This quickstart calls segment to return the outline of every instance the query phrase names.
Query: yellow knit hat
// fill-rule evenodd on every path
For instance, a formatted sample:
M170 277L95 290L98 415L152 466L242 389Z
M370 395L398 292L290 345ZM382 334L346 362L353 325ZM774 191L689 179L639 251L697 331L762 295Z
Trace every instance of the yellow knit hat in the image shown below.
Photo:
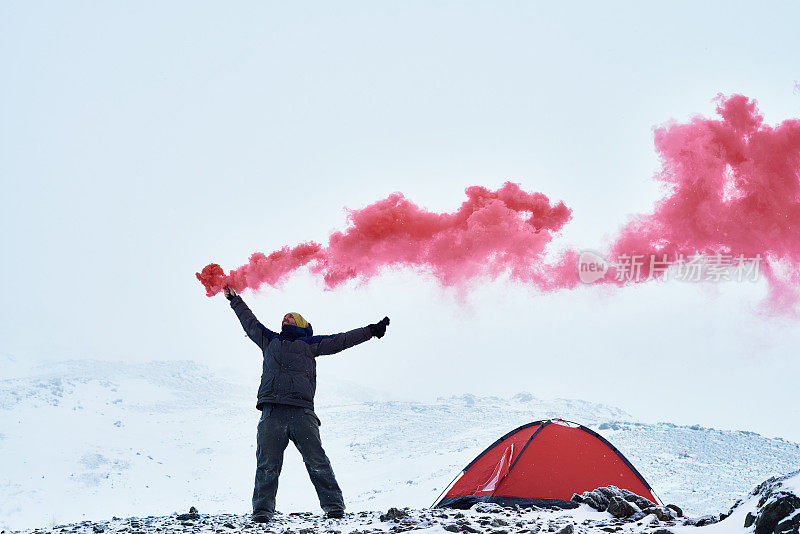
M298 313L294 312L290 312L290 313L294 318L297 326L304 329L308 327L309 325L308 321L304 318Z

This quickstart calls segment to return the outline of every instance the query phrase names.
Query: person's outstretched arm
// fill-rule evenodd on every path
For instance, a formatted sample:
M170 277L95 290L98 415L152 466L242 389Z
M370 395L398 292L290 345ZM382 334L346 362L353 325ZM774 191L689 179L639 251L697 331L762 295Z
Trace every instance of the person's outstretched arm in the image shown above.
M312 352L316 356L334 354L351 347L364 342L373 337L382 338L390 321L388 317L386 317L378 323L368 325L367 327L359 328L346 332L333 335L321 336L314 336L308 339Z
M276 334L262 325L244 302L243 299L227 286L225 286L224 291L225 297L230 301L230 305L236 314L247 336L263 350L267 344Z

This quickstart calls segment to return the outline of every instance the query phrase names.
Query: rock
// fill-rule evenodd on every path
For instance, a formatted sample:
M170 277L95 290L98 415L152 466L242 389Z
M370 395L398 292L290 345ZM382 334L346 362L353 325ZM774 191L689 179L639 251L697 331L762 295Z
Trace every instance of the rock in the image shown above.
M585 492L580 495L574 494L571 499L573 502L585 504L599 511L606 511L610 505L611 501L616 498L624 500L634 505L638 510L647 508L651 508L655 506L652 502L626 489L622 489L615 486L599 487L590 492Z
M508 523L504 520L500 518L495 518L488 524L491 526L495 527L508 526Z
M659 521L668 521L673 519L677 516L674 511L668 508L657 506L652 506L654 507L647 508L642 511L654 514Z
M774 530L775 534L797 534L800 530L800 518L797 514L792 517L785 518L785 519L778 523Z
M393 507L388 510L386 514L380 515L380 520L385 522L386 521L393 521L398 522L401 518L408 517L408 512Z
M560 530L559 530L557 534L573 534L574 532L574 528L572 524L568 524L565 526Z
M648 514L642 511L637 511L639 512L636 512L632 515L625 518L628 521L638 521L645 518ZM629 503L630 505L635 506L633 503Z
M191 506L189 512L190 513L192 513L197 514L198 512L197 508L193 506Z
M472 510L479 513L501 513L507 510L495 503L480 502L473 505Z
M604 487L597 488L590 493L597 495L603 496L607 500L609 501L614 497L620 496L617 486L608 486Z
M755 516L752 512L748 512L745 518L744 525L745 528L748 528L753 525L756 519L756 514Z
M793 525L796 532L800 526L800 514L794 513L800 506L800 497L790 493L780 492L767 501L761 509L755 522L755 534L768 534L784 532L791 532Z
M618 490L625 500L636 505L640 509L646 508L654 505L652 502L628 490L624 489L618 489Z
M448 524L443 527L443 529L449 532L460 532L460 529L458 525L452 524Z
M103 533L105 530L102 526L98 525L95 525L91 528L93 528L93 532L97 534Z
M683 512L681 508L676 505L672 504L667 504L666 507L667 508L674 511L676 513L678 518L683 517Z
M181 521L196 520L200 518L199 514L195 512L189 512L191 513L184 514L180 514L176 516L176 519Z
M695 518L688 518L685 520L685 524L691 526L707 526L716 523L720 520L717 515L705 515Z
M653 531L649 534L675 534L671 530L663 528L659 528L659 529Z
M620 518L628 518L641 511L635 504L615 495L611 500L606 511L615 517Z
M586 496L586 504L599 511L604 511L607 509L610 502L610 499L605 496L601 494L590 494Z

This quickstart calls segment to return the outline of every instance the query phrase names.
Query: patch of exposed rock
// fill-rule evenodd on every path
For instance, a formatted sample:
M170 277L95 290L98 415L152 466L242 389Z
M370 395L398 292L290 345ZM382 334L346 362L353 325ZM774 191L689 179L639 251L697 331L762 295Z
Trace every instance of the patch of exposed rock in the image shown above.
M254 523L249 514L202 514L194 506L186 513L157 517L114 517L110 520L88 521L49 528L23 530L21 534L261 534L279 533L308 534L316 533L337 534L369 534L411 532L439 527L448 532L461 533L526 534L571 534L641 532L647 534L672 534L674 527L691 526L701 527L722 521L730 522L730 532L740 531L744 534L797 534L800 529L800 470L789 475L769 479L754 489L748 496L736 503L729 513L687 518L676 505L659 506L627 490L610 486L573 496L572 501L579 505L575 509L551 508L505 508L489 503L478 503L468 510L391 508L385 512L375 511L347 512L343 519L327 519L320 513L309 512L277 513L268 524ZM0 532L0 534L18 534L13 532Z
M800 532L800 497L798 493L800 489L800 470L780 477L773 477L760 484L746 497L738 501L724 517L732 520L742 515L739 511L745 512L742 527L749 528L755 525L754 534L787 534Z
M615 486L609 486L596 489L590 492L585 492L580 495L574 494L571 501L581 504L585 504L594 509L602 512L606 511L616 518L637 521L651 514L655 515L659 521L673 521L683 516L682 510L674 505L660 506L626 489L622 489Z

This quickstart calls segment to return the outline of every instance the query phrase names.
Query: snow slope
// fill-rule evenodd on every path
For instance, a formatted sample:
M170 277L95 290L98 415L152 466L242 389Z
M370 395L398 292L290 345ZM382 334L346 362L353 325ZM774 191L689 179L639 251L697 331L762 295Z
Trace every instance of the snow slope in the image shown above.
M245 380L222 376L192 362L155 362L136 364L74 360L22 372L0 382L0 529L20 529L115 516L164 515L196 505L206 513L247 513L253 475L255 427L259 414L253 407L258 377ZM751 433L638 422L619 409L577 400L540 400L524 392L507 399L466 395L429 402L382 401L382 395L352 383L331 383L322 376L317 397L323 441L345 494L349 510L385 510L392 506L422 508L429 505L462 467L502 434L531 420L559 417L585 424L603 434L631 460L665 502L675 502L691 515L722 512L766 478L796 470L800 464L800 445ZM289 445L277 505L284 512L318 509L316 498L298 453Z

